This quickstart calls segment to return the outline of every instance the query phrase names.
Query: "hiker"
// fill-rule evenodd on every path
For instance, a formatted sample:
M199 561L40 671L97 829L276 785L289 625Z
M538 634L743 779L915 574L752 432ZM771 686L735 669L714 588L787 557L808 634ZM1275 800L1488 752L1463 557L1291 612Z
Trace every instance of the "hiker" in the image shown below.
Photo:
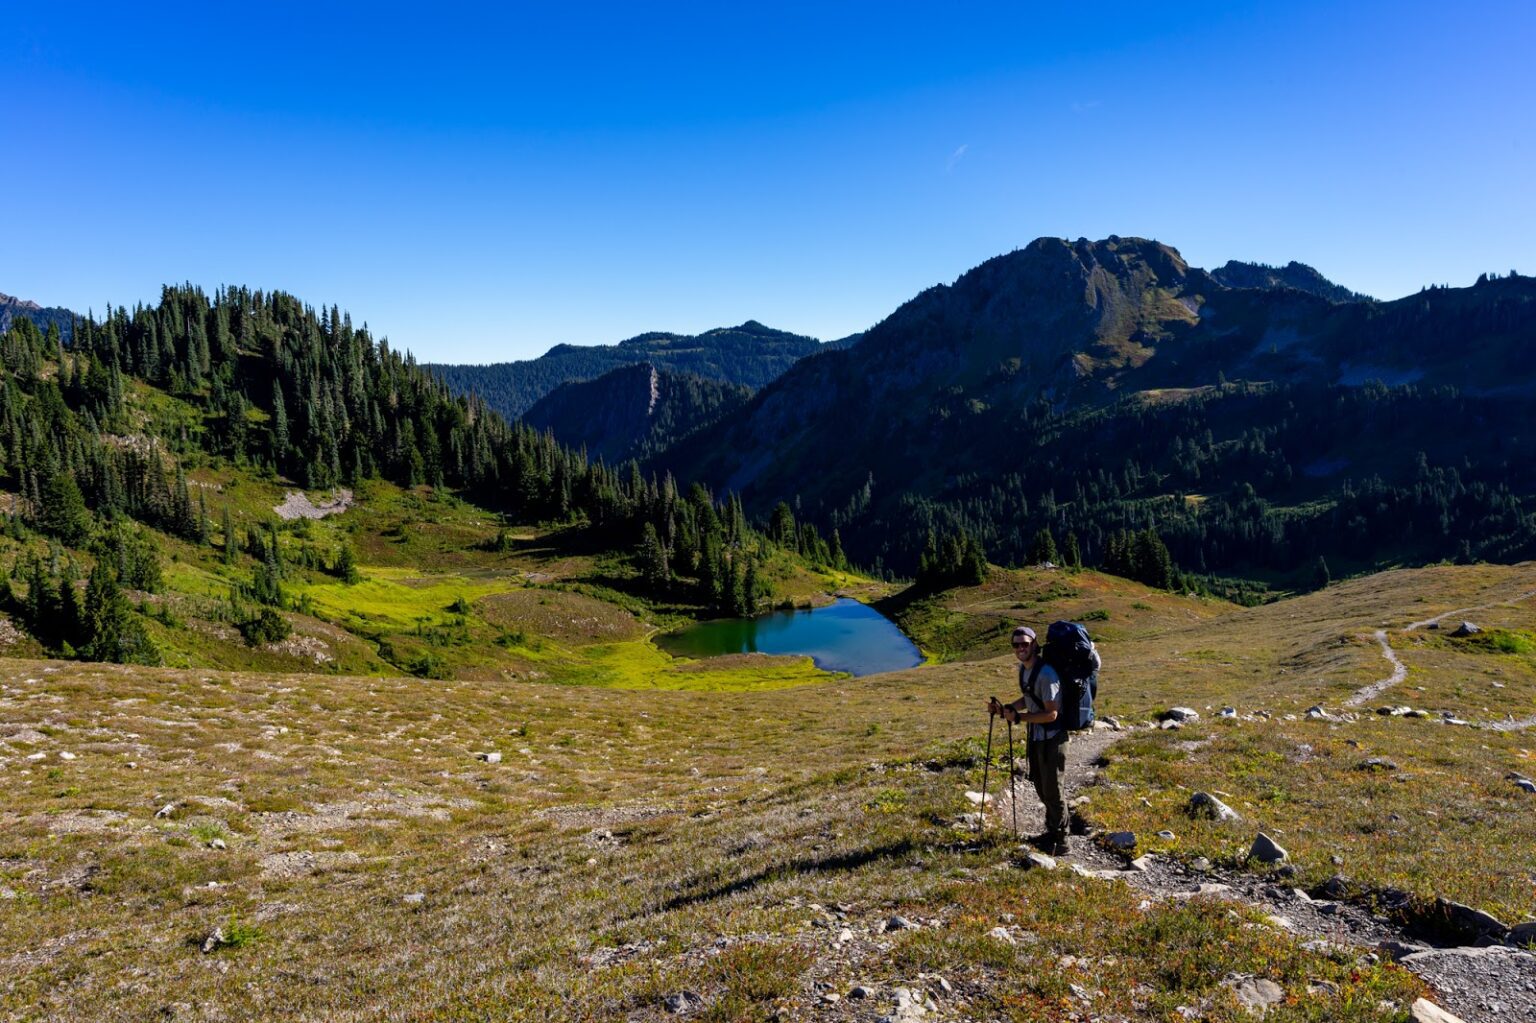
M989 714L1002 716L1006 721L1027 724L1026 746L1029 775L1045 811L1045 832L1029 839L1030 843L1053 855L1066 855L1069 851L1066 810L1063 789L1067 745L1071 733L1058 718L1061 707L1061 683L1055 669L1045 664L1041 646L1033 629L1020 625L1012 633L1012 644L1019 666L1020 699L1004 705L993 696L989 701Z

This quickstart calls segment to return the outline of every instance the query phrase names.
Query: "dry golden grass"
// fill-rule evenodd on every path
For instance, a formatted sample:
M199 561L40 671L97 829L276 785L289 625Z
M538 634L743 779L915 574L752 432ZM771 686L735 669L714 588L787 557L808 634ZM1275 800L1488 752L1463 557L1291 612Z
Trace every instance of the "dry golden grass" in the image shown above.
M228 673L13 661L0 668L0 948L0 1014L27 1019L663 1019L663 996L687 988L706 997L697 1019L799 1019L840 1012L818 1001L821 990L952 983L945 1016L1053 1020L1067 1010L1160 1020L1185 1004L1218 1021L1245 1018L1219 982L1231 970L1265 974L1291 996L1269 1019L1393 1019L1420 987L1402 970L1308 951L1243 912L1207 904L1142 906L1125 886L1058 875L1024 876L1008 866L1004 843L953 827L979 782L984 697L1012 686L1011 658L1001 657L769 692L641 692L504 682ZM1112 749L1107 781L1092 792L1094 817L1147 834L1171 822L1178 854L1229 854L1252 835L1193 823L1179 813L1185 785L1227 790L1252 824L1280 831L1308 874L1331 872L1333 851L1358 878L1441 892L1518 917L1536 904L1517 882L1536 868L1531 801L1500 782L1531 736L1374 717L1353 723L1208 721L1177 733L1139 733ZM1049 621L1060 607L1102 604L1108 710L1133 720L1175 703L1296 713L1388 673L1371 631L1531 589L1531 566L1395 572L1251 612L1183 601L1084 576L1073 585L1105 591L978 609L976 615ZM1518 711L1532 695L1530 657L1473 651L1421 630L1394 638L1410 676L1382 699L1428 706L1457 698L1444 677L1507 678L1506 689L1479 688L1490 717ZM1467 615L1483 623L1529 629L1530 602ZM1355 770L1356 760L1378 752L1398 760L1402 782ZM882 935L875 924L896 912L936 926ZM1035 935L1010 946L987 936L998 925ZM205 955L199 945L218 927L227 941Z

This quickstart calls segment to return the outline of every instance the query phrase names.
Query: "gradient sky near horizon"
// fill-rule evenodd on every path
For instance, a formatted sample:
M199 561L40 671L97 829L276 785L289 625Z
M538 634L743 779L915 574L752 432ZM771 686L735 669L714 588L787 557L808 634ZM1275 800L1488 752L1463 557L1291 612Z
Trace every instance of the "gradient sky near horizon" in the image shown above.
M1175 245L1193 265L1302 260L1347 287L1390 299L1432 283L1468 284L1482 271L1536 273L1536 3L1204 2L1176 4L872 3L502 5L58 3L13 9L0 40L0 96L11 146L0 167L7 231L0 249L0 292L78 310L155 301L164 282L283 288L314 304L337 304L425 361L483 362L532 357L556 343L608 343L648 330L696 331L749 320L829 339L869 327L917 292L1040 236L1142 235Z

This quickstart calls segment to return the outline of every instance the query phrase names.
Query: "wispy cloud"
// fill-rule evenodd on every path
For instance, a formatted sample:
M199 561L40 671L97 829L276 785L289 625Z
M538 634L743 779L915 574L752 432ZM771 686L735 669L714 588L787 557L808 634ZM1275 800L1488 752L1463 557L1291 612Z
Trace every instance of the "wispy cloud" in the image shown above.
M946 173L952 171L955 167L967 154L969 147L968 143L957 147L947 160L945 168Z

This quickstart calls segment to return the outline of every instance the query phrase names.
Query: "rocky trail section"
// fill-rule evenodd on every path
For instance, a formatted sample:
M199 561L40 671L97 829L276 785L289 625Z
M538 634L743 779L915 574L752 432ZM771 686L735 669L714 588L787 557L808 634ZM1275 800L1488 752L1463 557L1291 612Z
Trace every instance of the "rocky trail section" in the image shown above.
M1287 863L1262 873L1219 869L1200 858L1187 864L1163 857L1135 854L1136 837L1128 832L1098 832L1084 818L1091 808L1091 796L1084 793L1098 779L1094 764L1125 731L1097 730L1069 744L1067 788L1075 835L1070 856L1053 859L1020 845L1017 863L1025 869L1066 869L1095 880L1123 882L1146 894L1149 902L1203 897L1230 900L1261 912L1270 925L1297 936L1310 950L1393 959L1431 985L1440 1004L1453 1015L1434 1015L1435 1005L1414 1006L1414 1020L1462 1020L1466 1023L1501 1023L1536 1019L1536 953L1513 945L1536 943L1536 925L1528 923L1503 932L1510 946L1484 935L1476 946L1446 943L1426 928L1406 926L1389 913L1406 907L1408 895L1397 892L1359 892L1339 877L1310 892L1287 883L1296 872ZM986 827L1012 829L1012 813L1016 807L1021 836L1041 830L1044 816L1027 779L1017 776L989 801ZM1484 926L1499 930L1503 925L1467 907L1441 902L1439 906L1451 924L1469 933Z

